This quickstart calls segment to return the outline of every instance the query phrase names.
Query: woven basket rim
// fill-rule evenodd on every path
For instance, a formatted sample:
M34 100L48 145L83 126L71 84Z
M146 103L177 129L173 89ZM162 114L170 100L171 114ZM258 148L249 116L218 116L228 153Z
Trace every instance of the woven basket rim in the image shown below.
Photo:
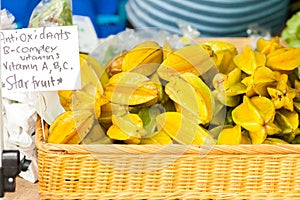
M145 154L149 153L158 154L168 154L172 155L181 154L199 154L203 155L205 154L214 155L237 154L300 154L300 145L294 144L259 144L255 145L251 144L231 145L214 145L213 147L209 146L182 145L178 144L164 145L149 144L145 145L107 144L85 145L75 144L59 144L47 143L43 135L43 130L44 128L46 139L48 132L48 126L44 121L43 123L41 119L38 115L36 123L36 137L35 141L37 149L40 151L64 154L88 154L92 153L111 154ZM42 123L44 126L43 128Z

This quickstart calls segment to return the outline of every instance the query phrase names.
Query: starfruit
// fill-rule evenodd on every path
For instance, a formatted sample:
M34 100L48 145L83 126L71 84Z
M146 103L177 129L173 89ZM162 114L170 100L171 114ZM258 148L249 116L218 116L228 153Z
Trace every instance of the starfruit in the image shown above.
M87 110L77 110L73 111L67 111L57 116L50 126L49 131L48 143L65 144L79 144L85 136L86 136L93 125L95 120L93 113Z
M136 114L129 113L123 116L112 115L112 124L110 128L108 129L107 134L111 139L116 140L124 141L125 143L132 144L139 144L142 136L146 135L147 133L145 129L143 127L143 123L140 117Z
M108 79L106 72L105 74L105 69L103 68L101 64L92 57L84 54L80 54L80 67L81 83L81 87L84 88L88 87L90 90L94 91L94 87L98 89L100 94L103 94L103 89L102 84L100 81L101 79L104 84ZM70 106L71 106L73 100L74 90L59 90L58 93L61 105L63 106L66 111L71 110Z
M164 42L162 49L163 51L163 60L165 60L174 50L167 40Z
M255 95L258 95L268 97L269 95L267 89L268 87L272 87L276 84L278 80L279 72L275 72L270 69L267 67L259 67L255 69L254 73L250 76L245 77L241 82L247 87L246 91L246 95L249 97L251 97Z
M270 137L266 138L266 140L262 143L265 144L289 144L289 143L283 140L278 138L273 138Z
M158 131L154 133L150 136L151 137L146 136L141 139L141 144L159 144L163 145L172 144L173 142L172 138L169 135L163 131Z
M279 37L276 36L269 40L262 38L260 38L257 40L256 47L258 51L266 55L267 55L272 52L283 47L280 43Z
M156 117L160 114L164 112L164 108L162 105L158 104L155 104L150 107L142 108L139 110L138 114L142 120L144 129L147 131L148 135L149 135L153 134L156 130L157 128Z
M195 75L191 73L184 73L180 76L174 77L169 81L165 87L165 90L169 97L171 99L175 102L175 106L178 112L179 112L193 120L197 123L202 124L208 124L212 118L214 110L214 99L209 88L200 78Z
M231 96L227 96L224 92L220 92L217 90L213 90L212 93L214 97L217 101L221 102L221 104L229 107L233 107L237 106L240 102L241 97L239 95Z
M175 51L168 56L162 63L157 70L158 73L161 78L168 81L169 80L173 77L178 75L182 73L189 72L194 74L198 76L207 72L216 65L214 63L209 54L199 45L189 45L191 46L186 46Z
M215 108L213 114L212 121L211 119L210 124L217 125L217 126L220 125L226 124L226 117L227 107L216 98L214 97L215 101ZM213 92L213 96L216 94L218 94Z
M210 41L205 43L206 44L210 46L217 57L216 61L216 65L219 71L219 73L227 74L235 68L237 67L233 61L233 59L238 53L236 47L232 44L227 42L221 41Z
M241 126L237 125L233 127L229 127L222 129L218 137L217 144L228 144L232 145L237 144L241 144L242 142L242 135Z
M207 111L207 115L208 116L204 117L203 124L207 123L212 119L215 107L215 103L214 98L210 89L204 81L199 77L191 73L184 73L179 76L181 77L194 87L194 90L195 88L197 94L201 96L200 101L200 103L203 103ZM205 109L200 109L204 112L205 112ZM202 97L203 98L203 102L202 100Z
M294 110L299 114L300 114L300 102L293 102L294 106Z
M181 144L187 145L191 144L198 145L202 145L204 144L211 145L215 144L215 141L206 129L202 127L197 124L192 120L178 112L166 112L157 116L156 120L157 120L158 131L163 131L169 135L172 139Z
M284 134L282 136L289 142L291 142L295 137L295 132L299 125L299 116L297 112L293 111L289 111L284 109L276 110L275 121L279 126L282 130L280 134Z
M157 102L158 96L158 90L156 84L152 82L149 78L141 74L133 72L122 72L117 74L116 74L110 78L108 83L105 85L104 90L105 90L104 94L111 102L120 104L125 105L136 105L146 103L151 101L153 104Z
M124 115L128 113L128 110L126 106L109 102L109 103L102 105L100 111L101 109L101 113L99 118L98 119L98 123L99 121L100 125L106 129L108 129L112 124L112 115L116 115L119 116Z
M127 72L129 71L139 73L148 76L155 72L158 67L161 63L163 59L163 52L160 46L156 42L152 41L147 41L141 43L137 45L129 51L128 51L124 57L122 64L122 70L123 72Z
M278 82L276 88L274 88L268 87L267 90L274 104L276 109L284 108L289 110L292 111L294 110L293 101L293 100L296 96L296 92L295 89L289 87L288 80L288 75L286 74L282 74L280 77Z
M249 75L252 75L256 68L258 67L265 66L266 61L266 57L263 53L252 50L250 46L248 45L247 45L240 54L236 55L233 60L237 67L238 67L244 72Z
M109 77L113 76L115 74L122 72L122 66L124 58L128 51L126 50L123 51L118 55L114 57L107 63L106 67L106 71Z
M291 71L295 69L300 66L300 48L288 47L282 47L284 48L277 49L267 55L266 66L272 69L272 70L285 71Z
M214 62L215 63L217 63L217 56L213 50L212 50L211 46L207 45L208 44L201 43L200 45L208 54Z
M241 75L241 70L238 68L236 68L227 74L224 74L220 73L216 74L214 78L213 79L213 85L215 89L215 91L213 91L214 96L224 105L231 107L233 107L239 104L240 100L240 96L238 95L245 93L246 91L246 87L241 81L242 76Z
M73 100L73 96L74 90L59 90L58 93L60 103L65 110L65 111L69 111L71 110L70 105L71 105Z
M101 85L101 86L99 86L100 92L102 95L103 93L103 89L101 83L99 77L103 74L97 74L97 73L94 69L94 67L86 57L84 54L80 54L80 65L81 83L81 87L85 87L86 85L91 84L95 86L95 87L98 85ZM99 71L101 71L100 69Z
M241 81L242 76L241 75L241 70L238 68L236 68L227 74L224 74L220 73L216 74L213 80L213 85L215 89L222 93L226 93L224 94L228 96L233 96L245 93L246 89L246 87Z
M108 73L106 71L106 67L101 64L100 62L90 55L86 54L80 54L80 58L81 57L87 61L88 65L90 65L97 75L98 77L99 82L100 80L101 85L105 85L108 81L109 77Z
M102 95L100 93L99 87L97 87L86 85L82 90L74 91L73 96L72 102L70 106L70 109L73 110L79 110L84 109L92 111L95 114L96 118L99 118L101 113L101 106L109 102L107 98L106 98Z
M267 135L270 135L280 133L281 129L273 123L275 116L275 109L274 105L271 100L265 97L260 96L256 96L249 98L244 95L243 98L243 103L234 108L232 112L232 117L234 122L249 131L249 135L253 144L261 144L266 139Z
M150 76L150 80L156 85L158 93L158 97L157 101L161 103L163 103L168 100L168 95L166 95L164 90L163 85L160 78L159 77L158 73L154 72L156 73L154 73Z
M84 139L82 140L82 144L112 144L113 142L113 140L112 140L107 136L105 131L98 123L94 123L93 127L91 129Z

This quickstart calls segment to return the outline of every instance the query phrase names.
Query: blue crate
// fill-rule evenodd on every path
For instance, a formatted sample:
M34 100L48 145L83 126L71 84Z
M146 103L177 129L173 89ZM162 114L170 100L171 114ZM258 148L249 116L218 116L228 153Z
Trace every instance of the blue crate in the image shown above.
M117 14L119 6L119 1L122 1L120 0L92 0L96 8L97 15L98 14Z
M127 2L127 0L119 0L118 3L118 7L117 14L99 14L98 12L97 19L97 25L98 25L97 29L98 37L103 38L113 34L116 34L126 29L126 20L127 16L126 15L125 6Z

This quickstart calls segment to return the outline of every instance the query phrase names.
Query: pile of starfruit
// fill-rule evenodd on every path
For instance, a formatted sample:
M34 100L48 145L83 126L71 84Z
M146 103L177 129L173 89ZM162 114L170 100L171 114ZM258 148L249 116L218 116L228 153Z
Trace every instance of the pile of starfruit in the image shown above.
M275 37L271 40L259 39L255 50L247 46L239 53L234 45L228 42L214 41L198 44L191 44L175 50L167 41L161 46L153 41L142 42L131 49L127 50L112 58L106 66L102 66L97 60L89 55L80 54L82 89L58 91L61 104L66 110L50 124L48 142L53 143L80 144L168 144L174 143L188 145L241 144L257 144L300 143L299 115L300 111L300 84L298 67L300 66L300 48L286 47L281 44L279 38Z

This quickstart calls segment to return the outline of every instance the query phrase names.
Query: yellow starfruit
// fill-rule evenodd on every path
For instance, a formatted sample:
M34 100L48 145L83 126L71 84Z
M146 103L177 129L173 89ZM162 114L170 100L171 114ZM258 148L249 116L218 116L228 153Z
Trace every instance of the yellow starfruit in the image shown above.
M266 66L272 69L272 70L287 71L291 71L295 69L300 66L300 48L288 47L282 47L284 48L277 49L267 55L266 62Z
M238 53L236 47L232 44L228 42L220 41L210 41L205 43L211 47L214 53L217 57L216 61L216 65L219 71L219 73L226 74L227 74L231 71L237 67L233 61L233 59Z
M159 45L159 44L153 41L147 41L138 44L133 48L126 53L123 60L122 65L122 71L125 72L131 71L132 72L136 72L147 76L150 75L155 72L158 67L161 63L163 59L163 53L162 49Z
M263 53L252 50L250 46L248 45L247 45L240 54L236 55L233 60L237 67L238 67L244 72L249 75L252 75L256 68L260 67L265 66L266 61L266 57Z
M104 87L104 94L111 102L116 103L123 105L136 105L146 103L150 101L154 103L158 100L158 89L155 83L154 83L147 77L141 74L133 72L122 72L117 74L116 74L110 78L108 83Z
M268 87L267 90L274 104L276 109L284 108L289 110L292 111L294 110L293 101L293 100L296 96L296 92L295 89L289 87L288 82L288 75L286 74L282 74L280 77L280 79L277 84L276 88L274 88Z
M278 133L282 130L273 123L275 116L275 109L274 105L271 100L265 97L261 96L256 96L249 98L247 96L243 96L243 103L242 103L233 109L232 114L233 121L237 124L249 131L249 135L253 144L261 144L266 138L268 134L270 135Z
M178 112L179 112L193 120L197 123L201 124L205 124L209 123L212 118L214 110L214 99L209 88L200 78L195 75L191 73L184 73L180 76L174 77L170 80L165 87L165 90L169 97L171 99L175 102L175 106Z
M283 47L280 43L280 40L278 36L274 37L273 38L268 40L269 39L259 38L257 41L256 46L258 51L266 55L267 55L272 52Z
M166 112L161 114L156 117L158 129L158 131L163 131L167 133L172 139L181 144L188 145L192 144L197 145L201 145L205 144L210 145L216 144L215 143L214 139L210 136L209 132L204 128L195 123L193 120L191 120L180 113L176 112Z
M112 115L112 123L111 127L107 130L107 134L111 139L116 140L124 141L125 143L132 144L139 144L141 140L141 137L147 133L143 128L143 123L141 119L137 114L129 113L123 116Z
M203 74L211 69L211 68L215 67L215 64L213 60L204 48L199 45L190 45L179 49L171 53L162 63L157 70L158 73L161 78L168 81L169 80L173 77L185 72L189 72L194 74L197 76Z

